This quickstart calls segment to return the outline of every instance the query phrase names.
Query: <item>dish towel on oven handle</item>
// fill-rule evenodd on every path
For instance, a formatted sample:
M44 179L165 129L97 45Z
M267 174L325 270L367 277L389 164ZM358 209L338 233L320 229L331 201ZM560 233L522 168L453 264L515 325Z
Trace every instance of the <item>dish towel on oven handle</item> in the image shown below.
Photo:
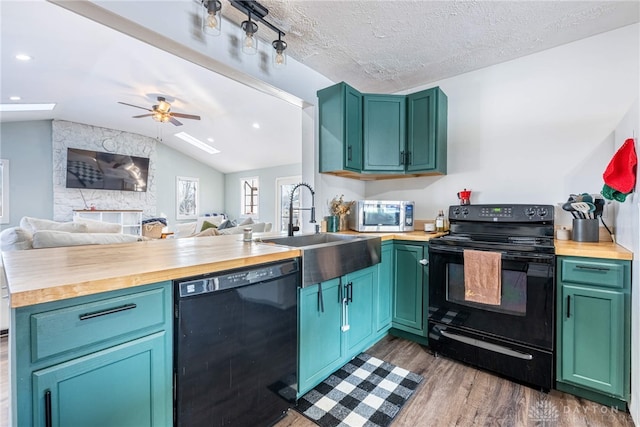
M497 252L470 250L466 248L463 252L464 262L464 270L465 300L467 301L491 305L501 305L501 253Z

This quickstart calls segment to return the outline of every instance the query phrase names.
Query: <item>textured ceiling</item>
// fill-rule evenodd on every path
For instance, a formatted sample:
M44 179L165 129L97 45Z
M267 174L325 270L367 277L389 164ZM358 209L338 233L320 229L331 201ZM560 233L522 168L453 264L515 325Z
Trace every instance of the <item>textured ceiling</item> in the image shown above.
M346 1L264 0L259 2L269 8L268 20L287 33L288 53L292 57L334 81L346 81L363 91L389 93L401 91L530 54L634 23L640 21L639 2L635 1L418 1L412 0L392 1L358 0ZM223 0L223 14L237 23L246 18ZM269 31L263 24L258 34L265 37Z

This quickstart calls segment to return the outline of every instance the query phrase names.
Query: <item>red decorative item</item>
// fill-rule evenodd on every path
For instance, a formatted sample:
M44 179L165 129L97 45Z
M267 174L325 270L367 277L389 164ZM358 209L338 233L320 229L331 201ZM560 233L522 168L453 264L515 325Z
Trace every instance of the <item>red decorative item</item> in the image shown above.
M634 139L628 138L614 155L603 174L603 178L606 185L619 192L627 194L633 191L635 187L636 180L637 158L634 145Z

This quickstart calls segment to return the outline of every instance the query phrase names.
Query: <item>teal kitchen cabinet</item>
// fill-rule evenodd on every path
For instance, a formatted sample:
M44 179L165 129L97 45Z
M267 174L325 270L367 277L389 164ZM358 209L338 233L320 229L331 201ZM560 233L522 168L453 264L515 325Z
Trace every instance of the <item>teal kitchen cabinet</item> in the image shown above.
M318 91L319 127L319 172L358 179L367 180L414 176L446 174L448 101L443 91L438 87L407 95L362 94L343 82Z
M362 95L356 90L345 83L339 83L333 86L318 91L319 125L319 172L349 171L360 172L362 168Z
M395 243L393 248L394 256L394 265L392 325L394 333L426 345L426 318L425 311L428 306L427 299L429 294L426 290L428 285L427 250L423 244Z
M617 260L569 257L558 257L559 264L557 322L557 389L605 404L625 408L630 396L630 262Z
M378 279L375 283L375 297L377 302L377 306L375 312L375 333L379 335L385 335L391 326L392 320L392 296L394 272L393 255L393 241L382 242L381 251L381 260L378 266Z
M337 369L377 341L374 322L376 306L375 285L378 279L378 267L375 265L352 273L314 285L299 289L299 318L298 391L299 397L321 382Z
M369 172L398 172L403 173L408 156L406 150L406 96L394 95L378 95L366 94L363 98L363 128L364 149L363 170Z
M406 166L406 172L430 172L436 174L447 174L447 125L448 99L439 86L416 93L407 96L407 147L408 159Z
M12 313L16 334L12 338L14 379L13 425L28 426L65 426L80 425L103 426L121 425L150 426L165 426L172 424L172 337L171 282L163 282L156 284L19 308Z
M336 278L325 282L299 289L298 343L299 349L298 364L298 396L302 395L319 383L343 364L345 357L345 349L343 343L342 319L343 303L342 293L343 289L342 278Z

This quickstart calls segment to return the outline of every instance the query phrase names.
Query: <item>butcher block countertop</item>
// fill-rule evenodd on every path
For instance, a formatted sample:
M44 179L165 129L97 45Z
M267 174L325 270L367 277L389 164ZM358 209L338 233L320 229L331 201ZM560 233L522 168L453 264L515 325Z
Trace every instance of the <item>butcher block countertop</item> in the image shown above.
M11 307L15 308L159 282L293 258L302 255L300 250L282 246L242 241L242 235L155 240L125 244L81 246L4 252L2 256L11 300ZM629 260L633 259L632 252L612 242L588 243L555 240L556 255ZM380 236L382 241L395 240L425 242L446 233L427 233L423 231L401 233L365 233L374 236ZM342 234L360 234L353 231L346 231Z
M570 240L555 240L555 254L558 256L571 256L597 258L615 259L620 260L633 260L633 252L613 242L600 242L596 243L582 242L577 242Z
M164 239L122 244L81 246L3 252L2 257L10 295L10 303L12 308L82 296L169 280L293 258L300 256L300 250L285 247L253 242L242 242L242 234L236 235L174 239Z

